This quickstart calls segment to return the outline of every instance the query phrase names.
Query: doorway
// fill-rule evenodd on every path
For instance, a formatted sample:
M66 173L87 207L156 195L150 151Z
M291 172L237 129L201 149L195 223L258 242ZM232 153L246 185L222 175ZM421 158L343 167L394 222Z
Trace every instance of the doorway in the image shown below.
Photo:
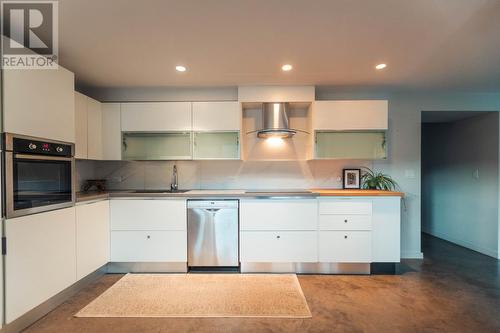
M422 207L421 216L422 232L493 257L497 257L498 244L499 174L499 112L434 111L426 111L422 113L421 146L422 175L421 179Z

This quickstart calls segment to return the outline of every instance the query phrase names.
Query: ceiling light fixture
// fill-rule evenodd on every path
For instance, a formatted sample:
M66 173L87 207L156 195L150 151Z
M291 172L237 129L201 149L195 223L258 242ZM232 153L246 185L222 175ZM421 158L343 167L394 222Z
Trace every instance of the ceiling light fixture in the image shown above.
M188 69L186 67L181 65L178 65L175 67L176 71L180 72L184 72Z
M379 63L381 64L378 64L374 67L378 70L381 70L386 68L387 66L387 64L383 63Z
M293 68L293 66L289 64L285 64L281 67L282 71L291 71Z

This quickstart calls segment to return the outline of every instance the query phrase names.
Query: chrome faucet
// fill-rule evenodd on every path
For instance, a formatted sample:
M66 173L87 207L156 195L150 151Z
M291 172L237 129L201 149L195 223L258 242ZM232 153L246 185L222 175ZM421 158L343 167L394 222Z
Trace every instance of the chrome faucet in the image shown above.
M178 179L177 168L175 164L174 163L172 176L171 180L171 184L170 187L172 191L177 191L178 189Z

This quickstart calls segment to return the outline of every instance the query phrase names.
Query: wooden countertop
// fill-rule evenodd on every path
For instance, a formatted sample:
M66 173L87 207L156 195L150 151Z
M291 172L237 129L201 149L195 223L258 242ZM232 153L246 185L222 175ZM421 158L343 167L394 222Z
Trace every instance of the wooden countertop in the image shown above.
M312 189L311 191L319 194L319 196L394 196L405 197L403 192L390 191L376 190L354 189Z

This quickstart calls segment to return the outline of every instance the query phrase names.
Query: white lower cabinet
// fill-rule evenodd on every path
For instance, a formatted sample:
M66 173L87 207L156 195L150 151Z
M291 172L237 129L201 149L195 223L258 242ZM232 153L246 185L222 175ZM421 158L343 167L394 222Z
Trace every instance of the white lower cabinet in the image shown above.
M117 199L111 201L111 230L186 230L187 219L186 200L184 199L147 200L143 199Z
M245 231L280 230L317 230L317 225L318 203L316 199L249 199L241 200L240 205L240 228Z
M111 247L110 262L187 262L187 222L186 199L157 199L153 200L135 199L116 199L111 201Z
M240 244L241 248L241 261L244 262L309 262L317 262L318 258L317 253L317 231L243 231L241 234Z
M371 231L319 231L319 262L361 263L371 263Z
M7 253L5 257L5 300L6 322L9 323L76 282L76 240L75 207L63 209L5 220L5 235L7 239Z
M373 209L372 245L372 261L380 263L387 262L400 262L401 256L401 197L381 197L373 199L374 208Z
M320 215L319 220L319 224L320 230L371 230L372 226L372 215Z
M187 239L185 231L111 231L111 262L187 262Z
M316 199L245 199L240 201L240 258L242 263L282 263L305 262L317 262L317 231L318 203Z
M110 246L110 240L109 201L106 200L87 204L83 204L76 206L76 249L77 267L77 279L81 279L109 262Z

